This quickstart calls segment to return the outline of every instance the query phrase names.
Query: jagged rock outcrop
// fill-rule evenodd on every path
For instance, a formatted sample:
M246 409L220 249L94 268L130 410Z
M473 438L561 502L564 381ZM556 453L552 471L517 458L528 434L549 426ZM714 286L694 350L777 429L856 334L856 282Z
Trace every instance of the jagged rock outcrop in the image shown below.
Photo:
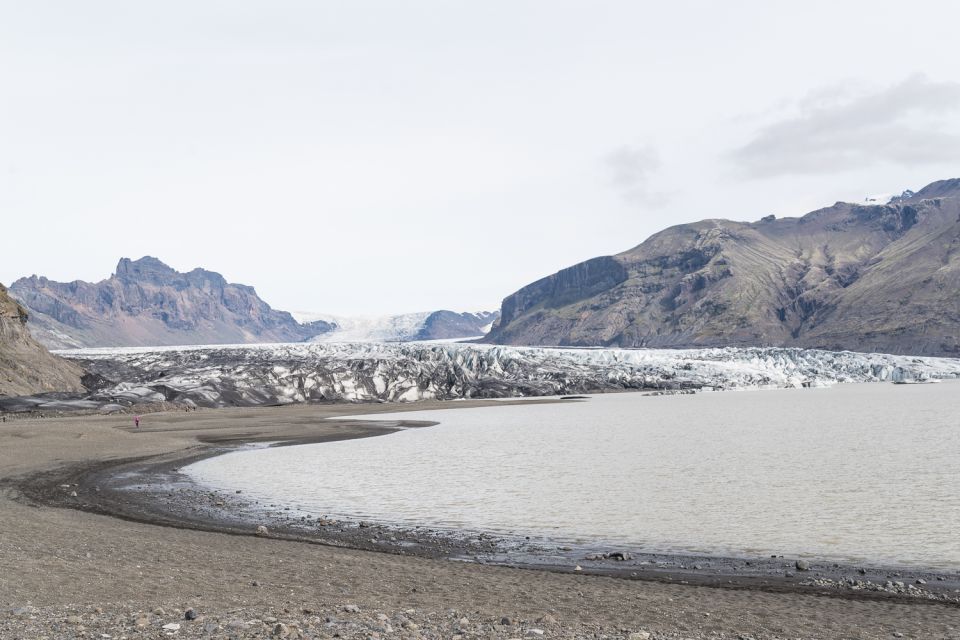
M227 282L220 274L200 268L181 274L152 256L137 260L121 259L114 274L109 279L94 283L79 281L61 284L36 275L16 281L10 291L30 312L30 326L39 341L52 348L108 346L141 346L302 341L331 328L327 323L313 323L308 327L299 324L289 313L275 310L259 298L253 287Z
M6 288L0 284L0 396L15 396L57 391L74 392L84 390L80 380L84 372L76 363L54 356L32 338L27 328L28 311L10 297Z
M623 254L590 260L528 285L504 300L501 317L485 341L504 344L647 347L740 346L787 346L906 354L960 356L960 179L936 182L915 193L906 192L886 205L839 203L799 218L775 219L772 215L754 223L712 220L670 227Z

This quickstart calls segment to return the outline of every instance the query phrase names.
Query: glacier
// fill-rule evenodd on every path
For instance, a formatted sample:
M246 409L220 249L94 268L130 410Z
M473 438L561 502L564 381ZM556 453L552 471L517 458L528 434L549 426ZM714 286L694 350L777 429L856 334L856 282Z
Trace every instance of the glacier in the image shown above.
M500 398L563 395L631 390L682 391L810 387L857 382L911 382L960 378L960 359L837 352L790 348L629 349L520 347L470 344L287 343L279 344L135 348L94 348L58 351L59 355L77 361L102 382L88 399L106 404L160 402L203 407L248 406L305 402L405 402L430 399Z
M377 342L384 343L465 340L481 338L492 326L494 318L499 315L499 311L458 312L446 310L377 316L343 316L304 312L292 312L293 317L301 324L308 327L315 323L322 323L323 329L308 341L327 343L354 343Z

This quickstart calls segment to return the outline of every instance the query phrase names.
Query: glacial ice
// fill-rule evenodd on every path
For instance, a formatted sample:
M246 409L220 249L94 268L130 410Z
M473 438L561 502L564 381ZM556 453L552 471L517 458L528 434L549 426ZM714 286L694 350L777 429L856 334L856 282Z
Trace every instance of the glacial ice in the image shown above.
M398 402L432 399L489 398L556 395L638 389L662 390L815 387L851 382L912 381L960 377L960 359L869 354L785 348L635 349L542 348L465 344L290 343L280 344L134 348L92 348L58 352L111 381L91 397L105 401L165 401L200 406L244 406L316 401L379 401Z

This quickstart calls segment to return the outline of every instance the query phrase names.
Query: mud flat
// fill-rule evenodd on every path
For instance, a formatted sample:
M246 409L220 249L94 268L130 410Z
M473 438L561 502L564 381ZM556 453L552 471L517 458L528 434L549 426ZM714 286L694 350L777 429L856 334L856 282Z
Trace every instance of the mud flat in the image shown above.
M960 634L955 575L894 569L823 566L815 562L802 569L790 558L701 558L631 554L630 558L594 556L604 550L558 549L543 541L510 540L468 533L449 535L423 529L405 530L356 522L306 522L278 513L269 522L251 521L242 495L217 494L183 483L176 470L191 461L250 443L300 443L380 435L399 425L325 419L337 416L486 404L479 402L396 405L314 405L151 414L137 432L126 417L98 416L22 421L0 425L0 626L1 637L265 637L486 637L819 638L956 637ZM853 588L857 581L883 588Z

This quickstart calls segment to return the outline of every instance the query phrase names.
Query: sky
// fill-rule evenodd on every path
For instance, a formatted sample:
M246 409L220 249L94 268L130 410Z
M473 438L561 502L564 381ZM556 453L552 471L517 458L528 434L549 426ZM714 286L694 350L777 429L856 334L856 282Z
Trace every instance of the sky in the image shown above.
M255 288L274 308L351 315L497 308L502 298L532 281L583 260L628 250L664 227L705 218L756 220L766 215L795 216L841 200L856 201L960 175L960 46L956 38L960 4L948 2L769 2L459 1L169 0L164 2L0 0L0 283L37 273L59 281L105 279L121 257L155 256L181 271L201 266Z

